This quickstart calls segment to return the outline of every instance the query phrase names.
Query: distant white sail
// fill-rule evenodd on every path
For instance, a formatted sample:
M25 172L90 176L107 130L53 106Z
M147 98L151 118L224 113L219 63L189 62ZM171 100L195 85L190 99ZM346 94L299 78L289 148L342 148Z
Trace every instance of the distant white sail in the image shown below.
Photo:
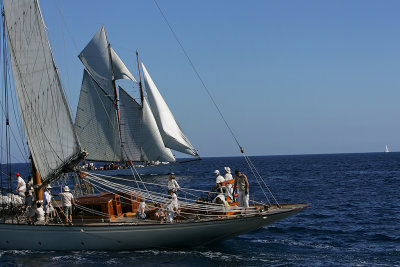
M385 152L389 152L388 145L386 145L385 148Z
M122 158L119 135L118 124L116 113L116 106L113 99L109 96L106 93L93 79L85 69L76 116L75 124L77 134L81 142L82 146L88 153L87 160L101 161L120 162Z
M163 140L166 147L184 153L194 156L198 156L194 148L188 139L184 134L175 119L173 115L150 76L148 72L143 63L142 64L145 85L148 99L155 119L157 123L159 129Z
M121 136L123 148L123 152L126 153L127 159L134 161L176 161L170 149L165 147L157 126L156 122L146 100L144 98L143 107L139 104L124 90L120 86L120 105L121 127Z
M92 39L78 56L88 71L104 90L106 90L109 95L114 95L114 88L112 83L113 73L115 80L120 79L131 79L132 81L136 81L133 76L120 58L110 46L109 50L109 45L104 27L102 26Z
M17 92L20 111L26 134L30 151L37 169L43 181L49 180L57 175L69 161L76 159L81 150L76 136L71 118L47 37L40 9L37 1L17 0L19 1L3 1L6 25L15 86Z

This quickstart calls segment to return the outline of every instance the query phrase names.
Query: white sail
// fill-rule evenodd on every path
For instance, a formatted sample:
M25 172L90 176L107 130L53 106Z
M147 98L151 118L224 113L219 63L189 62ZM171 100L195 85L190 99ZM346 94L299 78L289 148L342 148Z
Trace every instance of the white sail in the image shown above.
M113 68L114 74L116 80L121 79L129 79L135 82L136 82L136 80L125 65L117 54L111 46L110 45L111 56L113 64Z
M385 148L385 152L389 152L388 145L386 145Z
M155 118L163 140L166 147L184 153L194 156L197 156L197 153L186 136L184 134L176 121L174 117L149 74L143 63L142 64L144 79L147 95L154 117Z
M143 107L139 104L124 90L120 86L120 105L121 127L121 136L123 152L129 160L136 161L176 161L170 149L165 147L157 126L156 122L146 100L144 98Z
M15 86L17 92L20 111L31 153L37 169L43 181L49 180L62 170L68 162L74 160L80 152L80 145L75 133L72 121L61 85L46 33L40 9L37 1L19 0L17 1L3 1L6 25Z
M108 94L114 95L114 88L112 83L113 77L115 80L120 79L131 79L132 81L136 81L133 76L120 58L110 46L109 50L109 45L104 27L102 26L92 39L78 56L88 71L93 77Z
M87 159L97 161L113 161L118 162L122 161L118 124L116 113L116 106L113 99L109 96L106 93L85 70L84 73L80 96L76 116L75 125L77 134L83 147L88 153Z

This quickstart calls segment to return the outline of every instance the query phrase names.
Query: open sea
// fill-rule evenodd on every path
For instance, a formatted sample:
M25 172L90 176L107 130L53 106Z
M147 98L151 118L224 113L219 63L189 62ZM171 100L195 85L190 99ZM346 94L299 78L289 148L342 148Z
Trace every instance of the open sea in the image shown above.
M382 153L309 155L250 157L279 202L284 203L303 202L312 204L309 208L292 217L244 235L204 247L175 250L161 250L153 249L137 251L97 251L43 252L23 250L0 251L0 266L107 266L111 265L124 266L275 266L400 266L400 153ZM201 161L176 165L173 169L181 186L208 190L215 183L214 170L218 169L223 172L223 166L228 166L233 170L238 168L250 178L250 199L263 200L263 194L254 178L247 168L245 160L239 156L230 158L206 158ZM143 178L150 182L167 184L167 176L150 175ZM14 164L13 171L20 171L26 180L29 171L24 164Z

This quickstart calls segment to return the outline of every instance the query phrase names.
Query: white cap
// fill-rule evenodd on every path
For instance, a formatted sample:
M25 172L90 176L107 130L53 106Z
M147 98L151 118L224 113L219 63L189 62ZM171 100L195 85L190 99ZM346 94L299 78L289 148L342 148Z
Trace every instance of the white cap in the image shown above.
M51 185L46 185L48 186L45 188L50 189L53 187Z
M227 173L231 173L231 171L230 167L224 167L224 168Z
M172 198L177 198L177 196L174 192L172 195Z
M219 170L215 170L214 173L214 174L219 175L220 174Z
M65 186L64 189L65 192L69 192L70 190L68 186Z
M224 194L220 194L216 197L219 198L223 201L225 201L225 195Z

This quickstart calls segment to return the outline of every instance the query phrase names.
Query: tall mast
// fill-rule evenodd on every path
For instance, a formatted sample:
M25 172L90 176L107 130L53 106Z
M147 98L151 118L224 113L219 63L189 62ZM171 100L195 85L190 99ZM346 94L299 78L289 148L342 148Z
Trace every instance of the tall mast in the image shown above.
M37 170L32 156L30 156L31 163L32 179L33 183L34 193L35 200L43 200L43 194L42 183L41 178L38 171Z
M137 60L139 75L139 83L140 93L141 103L143 107L144 96L142 83L141 78L140 64L139 61L138 51L136 51Z
M111 51L111 47L109 42L108 41L107 34L105 33L106 38L107 42L107 46L110 62L112 73L112 83L114 91L114 102L116 107L117 115L118 125L120 140L120 145L122 149L121 135L122 137L121 126L121 122L120 117L119 106L118 102L119 102L116 85L116 81L115 77L113 64Z

